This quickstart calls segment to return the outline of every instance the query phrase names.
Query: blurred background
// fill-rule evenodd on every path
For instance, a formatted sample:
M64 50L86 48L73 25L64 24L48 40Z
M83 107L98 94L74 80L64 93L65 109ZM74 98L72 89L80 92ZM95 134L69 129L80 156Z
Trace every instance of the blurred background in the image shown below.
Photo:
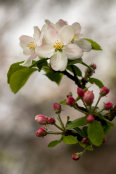
M107 134L107 143L102 145L101 147L95 147L93 152L88 151L79 161L73 161L71 158L72 153L84 150L79 145L67 145L62 143L53 148L48 148L47 146L50 141L58 139L60 137L49 135L43 138L39 138L35 136L35 131L41 127L34 120L35 115L42 114L56 118L52 108L54 102L59 102L65 99L68 92L72 91L75 98L77 88L75 84L70 80L64 77L59 87L53 82L49 81L42 71L41 73L36 72L31 76L25 86L16 94L12 93L7 82L7 72L11 64L20 61L25 60L29 57L24 56L19 45L19 37L22 35L26 35L33 36L33 26L38 26L41 30L45 19L48 19L54 23L55 23L60 19L66 20L70 25L74 22L78 22L81 24L82 28L83 37L92 39L101 45L103 51L92 51L88 53L84 53L83 59L87 64L96 63L97 67L96 74L92 76L98 78L111 90L109 96L103 98L99 105L102 108L104 102L112 101L116 105L116 34L116 0L99 0L95 1L91 0L32 0L0 0L0 174L58 174L60 173L75 174L79 173L84 174L116 174L116 138L115 134L116 130L116 126ZM62 111L61 116L65 122L68 114L72 119L83 116L71 108L66 106L62 106ZM98 87L93 85L90 89L94 91L96 98L95 103L97 99L99 91ZM84 66L79 66L84 72ZM116 125L116 119L112 122ZM52 125L48 128L54 129Z

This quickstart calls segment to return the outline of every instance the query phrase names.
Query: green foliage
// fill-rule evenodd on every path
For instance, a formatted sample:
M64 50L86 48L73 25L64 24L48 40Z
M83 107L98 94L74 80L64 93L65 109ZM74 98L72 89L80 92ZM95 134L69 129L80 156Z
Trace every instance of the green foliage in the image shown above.
M74 144L78 143L77 137L71 136L73 135L65 136L63 134L62 138L63 136L63 142L66 144Z
M38 71L36 70L38 69L34 68L29 69L28 67L24 67L26 68L20 69L19 70L14 72L10 77L10 81L9 84L10 82L10 87L13 92L16 93L22 88L30 76L34 71Z
M104 87L104 84L99 80L95 78L89 78L89 82L92 84L94 84L94 83L100 88Z
M93 123L89 124L88 129L88 136L90 140L94 145L99 146L102 144L103 140L104 133L103 130L102 126L100 122L95 120Z
M104 134L106 134L111 130L111 126L110 126L106 124L102 126L104 127L103 128Z
M112 122L108 120L103 116L99 114L99 118L106 121L107 125L111 127L114 127L114 124Z
M77 76L78 76L82 77L82 73L80 69L76 66L74 65L72 65ZM73 73L73 71L70 65L68 65L66 69L67 69L71 72Z
M90 39L84 38L86 40L90 42L92 46L92 49L95 50L102 50L100 45L94 41Z
M82 58L78 58L80 59L72 60L68 60L68 65L72 65L78 63L82 63Z
M56 72L52 71L49 72L45 74L50 80L55 82L59 85L63 76L63 74L61 73Z
M77 142L81 145L79 146L83 146L81 147L88 149L86 150L93 151L94 150L92 146L90 145L83 144L81 141Z
M82 129L82 131L84 132L86 139L88 137L88 133L87 132L88 126L84 126Z
M52 147L51 148L56 146L58 144L62 142L63 138L59 139L61 140L55 140L49 143L48 146L48 147Z
M64 105L67 105L66 100L66 99L62 101L58 104Z
M32 65L28 68L37 67L38 67L40 72L40 69L41 71L42 66L47 66L47 60L50 58L43 58L37 61L32 62Z
M86 122L86 118L84 117L80 117L82 118L79 118L73 121L68 122L67 127L66 125L66 129L72 129L78 127L83 126L89 123Z
M86 136L82 130L78 127L75 127L74 130L76 130L76 131L80 136L85 137L86 137Z
M95 70L91 67L86 64L87 63L82 62L81 64L85 66L95 73Z

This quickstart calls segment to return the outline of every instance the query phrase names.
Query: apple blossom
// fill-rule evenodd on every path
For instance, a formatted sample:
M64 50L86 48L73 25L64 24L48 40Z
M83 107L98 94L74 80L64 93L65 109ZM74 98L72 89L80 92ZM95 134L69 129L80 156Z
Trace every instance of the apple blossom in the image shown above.
M57 31L50 26L46 26L43 31L44 35L44 39L45 39L47 44L36 47L35 51L37 55L43 58L47 58L50 57L50 63L53 70L58 71L63 71L66 69L68 61L68 59L73 60L80 58L83 54L82 50L76 45L72 43L71 42L72 39L74 35L74 31L72 26L66 25L65 25L58 31Z
M41 33L40 29L36 26L34 26L34 32L33 37L28 36L24 35L23 35L19 38L20 42L21 43L19 43L22 49L23 49L23 53L26 55L30 55L30 57L23 63L19 65L26 66L30 66L32 62L32 59L35 59L37 56L36 52L35 54L35 49L36 47L41 45L42 43L43 33Z
M94 116L90 115L86 118L87 123L91 123L94 122L95 118Z

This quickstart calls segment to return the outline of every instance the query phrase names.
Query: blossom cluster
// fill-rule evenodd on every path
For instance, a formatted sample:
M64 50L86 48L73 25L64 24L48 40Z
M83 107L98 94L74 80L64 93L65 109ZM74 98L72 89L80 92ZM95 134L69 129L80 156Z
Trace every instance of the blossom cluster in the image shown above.
M25 66L29 66L32 64L32 60L38 57L39 59L44 58L50 58L50 64L52 69L56 71L63 71L67 68L68 59L70 60L74 60L82 57L84 51L89 52L92 48L91 43L88 41L82 38L81 28L80 23L76 22L71 25L70 25L65 21L61 19L54 24L50 21L49 20L45 20L45 24L43 26L41 30L40 30L38 26L34 26L34 32L33 37L22 35L20 38L20 46L22 47L24 55L29 55L29 57L25 62L20 65Z

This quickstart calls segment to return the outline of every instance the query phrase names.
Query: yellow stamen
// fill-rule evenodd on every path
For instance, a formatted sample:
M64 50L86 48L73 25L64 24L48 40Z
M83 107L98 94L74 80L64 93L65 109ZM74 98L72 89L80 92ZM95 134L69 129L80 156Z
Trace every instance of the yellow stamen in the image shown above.
M54 43L54 48L57 50L62 50L63 46L64 43L62 42L63 43L59 43L58 39L57 42Z
M29 47L29 49L35 49L37 47L35 43L33 42L35 41L31 42L29 43L31 44L27 44L27 47Z
M73 38L73 39L77 39L78 35L79 34L75 34Z

